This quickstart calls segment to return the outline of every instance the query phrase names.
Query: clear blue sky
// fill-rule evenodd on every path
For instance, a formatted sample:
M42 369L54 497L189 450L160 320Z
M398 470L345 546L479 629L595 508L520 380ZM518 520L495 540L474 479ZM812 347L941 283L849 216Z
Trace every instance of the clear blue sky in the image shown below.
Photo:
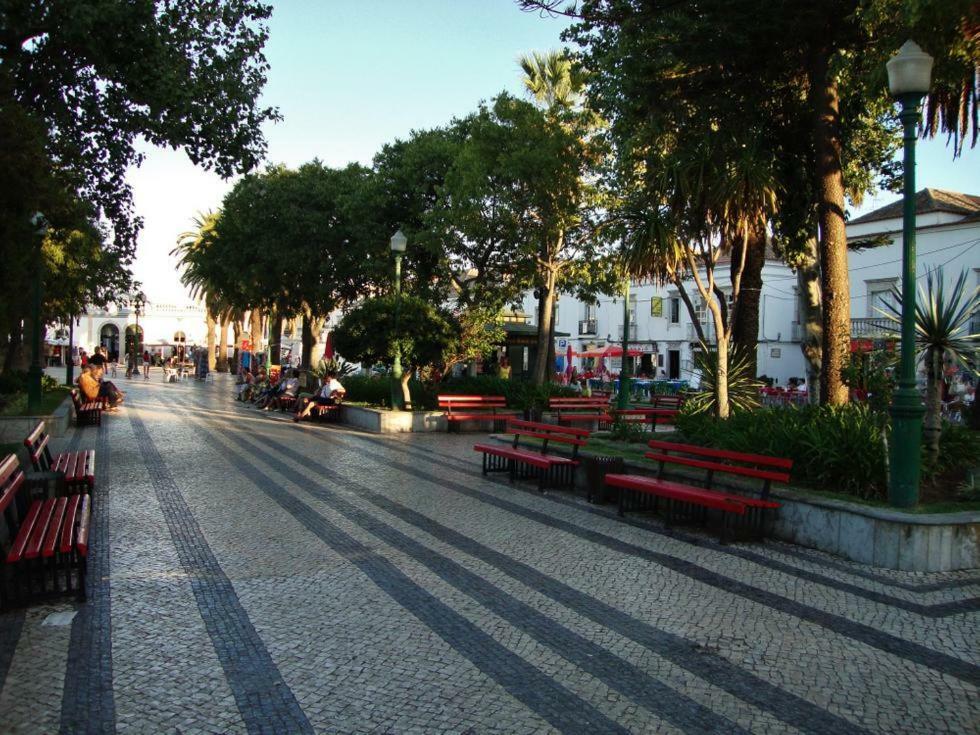
M263 102L280 108L284 121L267 127L268 161L295 166L317 157L335 167L355 160L366 164L383 145L416 129L438 126L469 112L504 89L521 94L518 58L522 53L559 47L564 21L521 12L512 0L279 0L275 5L266 52L271 68ZM152 301L185 301L173 258L168 256L179 233L191 228L195 213L217 208L232 183L194 168L182 152L151 150L143 167L130 173L137 209L145 221L134 271ZM920 146L918 185L980 194L980 151L970 151L953 164L943 141L931 141ZM876 200L870 199L860 211L892 201L892 194Z

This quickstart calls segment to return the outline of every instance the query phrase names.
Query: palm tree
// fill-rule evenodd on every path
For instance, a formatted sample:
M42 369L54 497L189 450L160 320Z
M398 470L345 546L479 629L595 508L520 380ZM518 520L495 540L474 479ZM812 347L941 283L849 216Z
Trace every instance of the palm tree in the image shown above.
M577 69L568 50L559 50L543 54L536 52L521 57L519 63L524 74L523 85L546 115L549 122L570 130L576 118L568 113L578 111L578 122L585 132L589 129L590 112L581 109L582 93L584 89L584 78ZM535 384L546 383L554 361L554 342L555 322L554 315L558 277L557 256L565 243L566 229L558 226L552 237L542 242L539 260L541 264L536 291L538 298L538 315L537 352L532 374Z
M581 99L584 85L584 79L574 66L572 58L567 50L548 52L544 54L533 52L520 58L519 62L524 75L523 83L525 88L539 105L547 111L569 110L576 106Z
M208 358L209 370L214 370L216 366L216 323L225 307L215 293L208 272L207 250L213 243L216 236L215 229L220 215L215 212L199 213L194 219L194 229L180 234L177 245L170 253L179 257L178 263L182 268L181 281L184 286L189 288L191 296L196 299L203 297L206 311Z
M980 346L980 334L969 334L971 318L980 311L980 287L975 287L971 294L967 290L967 270L962 270L950 293L946 293L942 267L927 273L925 290L920 289L915 303L916 331L916 343L926 370L926 412L923 425L923 437L928 451L934 460L938 456L941 424L942 385L945 363L962 366L977 375L977 351ZM894 304L887 304L880 312L900 325L892 328L897 332L901 330L902 294L894 289Z

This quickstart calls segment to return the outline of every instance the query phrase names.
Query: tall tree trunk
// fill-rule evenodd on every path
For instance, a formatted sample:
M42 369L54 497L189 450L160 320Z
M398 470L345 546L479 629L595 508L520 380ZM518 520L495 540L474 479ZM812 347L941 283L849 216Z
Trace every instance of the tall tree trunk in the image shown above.
M268 317L269 341L269 347L271 364L281 365L281 344L282 328L284 319L281 311L276 307L271 310Z
M806 375L809 402L814 403L819 400L819 392L822 357L822 335L823 331L819 264L817 256L817 238L812 238L807 241L808 255L798 268L797 277L803 333L800 347L806 362Z
M314 317L309 311L305 311L303 316L302 347L302 365L304 369L309 369L318 362L322 355L322 350L319 349L319 336L322 332L324 321L323 317Z
M537 337L537 351L532 379L535 385L543 385L547 382L549 373L548 368L548 358L550 351L548 343L552 333L553 310L555 297L555 271L548 270L546 277L545 284L541 286L538 302L539 319Z
M405 410L410 411L412 410L412 404L410 392L410 381L414 374L415 370L414 366L408 365L404 371L400 379L400 383L403 399L403 403Z
M673 282L677 288L679 296L685 305L699 341L704 347L709 347L696 309L690 297L679 273L675 272L673 278Z
M923 439L928 453L934 462L938 457L941 428L941 409L943 372L942 351L934 348L928 348L925 355L926 371L926 390L925 413L923 421Z
M217 350L216 361L215 365L218 372L227 372L228 368L227 350L228 336L230 325L229 317L225 315L221 322L220 331L219 344Z
M243 332L243 326L241 321L237 318L232 321L233 343L233 356L234 370L237 372L240 365L240 352L241 336Z
M262 316L260 311L256 308L252 308L249 315L250 323L250 335L251 349L253 353L258 349L262 339Z
M814 145L816 157L816 175L817 207L820 232L819 252L821 267L822 314L823 323L822 364L820 383L822 404L841 405L848 402L848 390L840 374L849 357L850 329L850 311L844 191L841 158L840 103L837 86L828 65L829 51L819 52L812 68L810 83L810 101L814 116Z
M209 309L206 313L207 334L206 332L207 348L208 352L207 357L208 370L213 372L215 370L216 362L216 321Z
M732 344L742 350L751 364L751 376L757 375L757 361L762 272L765 263L766 231L760 226L751 228L746 251L739 292L733 315ZM742 239L736 238L732 249L732 274L735 275L740 262L743 243Z

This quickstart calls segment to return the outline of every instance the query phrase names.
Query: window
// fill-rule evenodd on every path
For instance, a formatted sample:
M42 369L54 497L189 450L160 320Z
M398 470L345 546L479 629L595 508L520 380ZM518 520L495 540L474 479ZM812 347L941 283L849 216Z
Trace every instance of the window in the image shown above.
M586 321L593 321L597 319L597 308L596 304L585 303L584 306L583 315L582 319Z
M793 324L801 324L801 310L802 305L800 292L798 288L794 287L793 292L794 296L793 300L794 306Z
M677 324L680 322L680 301L679 297L670 297L670 323Z
M892 313L888 306L897 308L898 304L893 289L897 284L898 278L867 281L867 299L868 303L867 314L868 318L886 318L886 314Z
M636 325L637 296L631 293L629 301L629 320L631 325Z

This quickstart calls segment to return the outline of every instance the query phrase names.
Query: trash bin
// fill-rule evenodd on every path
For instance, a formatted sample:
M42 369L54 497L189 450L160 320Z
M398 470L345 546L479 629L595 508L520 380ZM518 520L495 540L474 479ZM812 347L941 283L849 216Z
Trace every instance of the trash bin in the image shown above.
M610 489L605 486L605 475L611 473L623 473L625 468L624 458L612 457L593 456L583 459L585 469L588 488L587 500L591 503L605 503L610 501Z

